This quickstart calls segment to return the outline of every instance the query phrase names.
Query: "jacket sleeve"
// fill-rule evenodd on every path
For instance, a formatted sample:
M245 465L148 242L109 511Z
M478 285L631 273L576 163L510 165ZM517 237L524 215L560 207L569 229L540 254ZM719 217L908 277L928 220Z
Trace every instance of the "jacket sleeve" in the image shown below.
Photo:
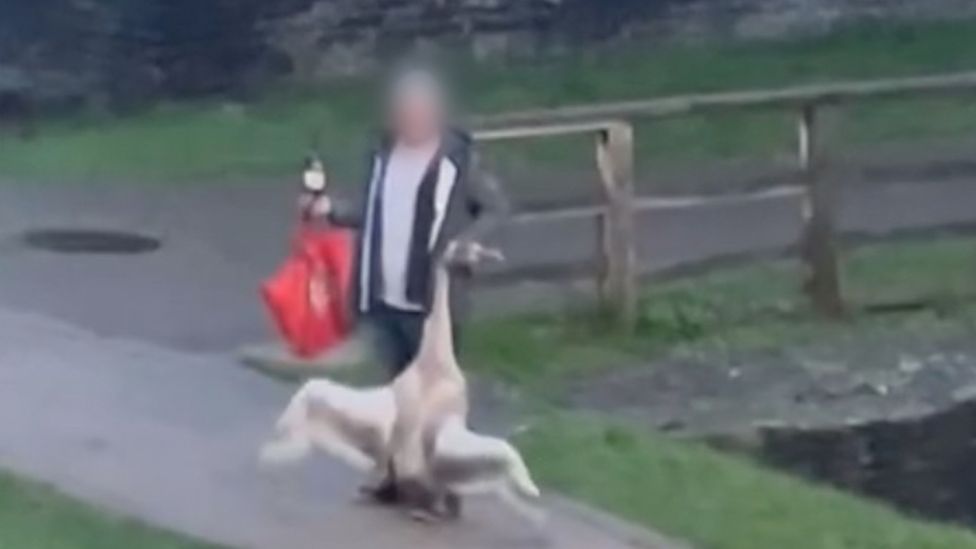
M483 169L480 157L473 152L469 170L469 174L466 189L466 206L475 221L459 234L458 239L462 242L479 242L492 235L507 218L510 214L510 204L497 177Z

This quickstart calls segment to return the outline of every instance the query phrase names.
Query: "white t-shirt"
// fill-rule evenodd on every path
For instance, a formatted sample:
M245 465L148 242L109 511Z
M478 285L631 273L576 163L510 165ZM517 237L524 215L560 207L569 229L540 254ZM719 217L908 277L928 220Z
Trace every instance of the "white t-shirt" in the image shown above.
M383 184L382 231L382 269L384 286L382 299L389 306L406 310L422 310L421 304L411 303L406 297L406 271L408 267L411 238L413 230L416 202L419 188L434 156L438 146L437 141L417 147L396 146L389 157Z

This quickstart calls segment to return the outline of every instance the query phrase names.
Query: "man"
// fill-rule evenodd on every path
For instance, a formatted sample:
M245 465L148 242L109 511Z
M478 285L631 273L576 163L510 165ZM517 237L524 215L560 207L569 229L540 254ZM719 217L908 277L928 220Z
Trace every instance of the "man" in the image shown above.
M433 74L415 69L402 73L392 84L388 100L387 127L371 154L369 175L358 201L345 204L330 199L315 188L308 188L304 203L336 225L359 228L358 254L354 274L354 307L378 337L379 349L394 378L411 362L419 347L424 322L433 298L434 262L446 253L452 266L451 311L455 323L464 315L466 296L477 244L493 230L508 209L496 180L479 171L469 135L447 126L447 106L444 90Z
M444 90L433 74L417 69L402 73L392 84L387 104L387 125L370 156L369 176L356 201L345 204L330 199L323 191L325 184L316 177L307 177L303 206L328 218L333 224L359 229L353 296L355 310L375 334L381 357L389 368L391 380L401 373L419 350L425 320L433 301L435 262L445 257L451 266L451 314L457 339L457 323L466 309L467 286L480 242L500 223L508 208L497 181L478 169L470 136L447 125L447 106ZM398 501L400 496L392 468L386 478L367 490L378 501L389 503Z

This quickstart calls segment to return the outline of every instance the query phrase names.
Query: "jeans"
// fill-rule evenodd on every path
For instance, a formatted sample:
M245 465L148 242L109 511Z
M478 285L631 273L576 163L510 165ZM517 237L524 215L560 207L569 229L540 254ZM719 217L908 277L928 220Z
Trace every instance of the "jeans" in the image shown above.
M382 362L389 369L391 380L401 374L413 360L419 350L423 335L426 312L403 310L380 303L374 306L366 315L366 319L374 335L378 353ZM453 339L456 347L458 341L458 326L456 322L452 324Z
M423 333L423 327L426 316L423 312L403 310L383 304L376 304L367 315L367 321L374 335L378 355L385 366L389 369L392 379L399 375L411 362L419 349Z

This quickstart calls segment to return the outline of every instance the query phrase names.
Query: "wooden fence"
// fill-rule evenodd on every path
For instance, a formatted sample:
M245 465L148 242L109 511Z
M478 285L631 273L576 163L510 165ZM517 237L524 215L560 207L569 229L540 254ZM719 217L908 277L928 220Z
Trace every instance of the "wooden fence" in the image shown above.
M633 201L634 197L634 134L631 121L635 119L677 117L694 114L738 110L787 110L795 113L797 122L797 159L806 190L803 212L805 228L801 237L800 248L808 269L805 287L816 311L828 317L840 317L845 309L840 287L835 229L836 191L829 178L823 177L824 151L822 132L818 131L818 113L826 106L872 100L961 95L976 92L976 73L953 74L908 78L844 82L777 89L688 95L642 100L513 112L482 118L475 121L477 139L485 141L533 138L575 134L595 135L595 158L600 175L604 209L601 224L601 267L599 277L600 298L611 308L623 328L631 327L637 318L637 286L636 241Z

